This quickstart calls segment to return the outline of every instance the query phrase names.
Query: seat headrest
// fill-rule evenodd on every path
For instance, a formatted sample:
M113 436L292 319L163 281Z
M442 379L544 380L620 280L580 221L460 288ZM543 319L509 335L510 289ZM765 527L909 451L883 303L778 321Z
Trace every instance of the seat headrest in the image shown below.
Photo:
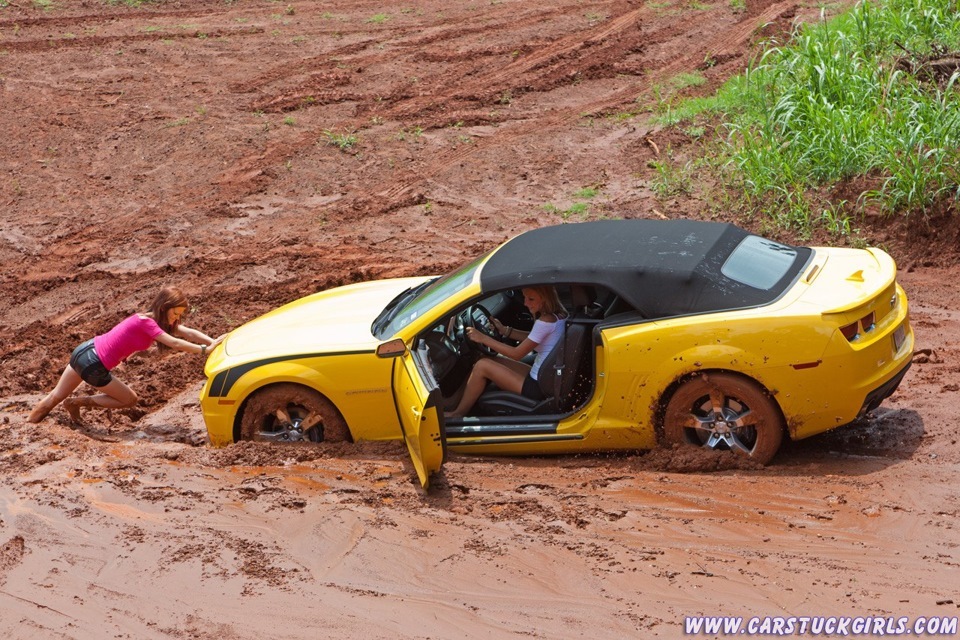
M592 286L590 287L582 285L571 285L571 298L572 304L575 309L580 309L588 306L592 304L596 301L596 293Z

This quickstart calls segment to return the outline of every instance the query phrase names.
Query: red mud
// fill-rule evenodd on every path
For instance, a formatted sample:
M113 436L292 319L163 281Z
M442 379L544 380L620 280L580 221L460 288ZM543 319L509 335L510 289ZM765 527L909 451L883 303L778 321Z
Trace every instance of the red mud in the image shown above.
M678 450L633 455L506 459L452 457L429 495L419 491L402 445L284 447L244 444L218 450L208 448L197 402L203 369L196 355L153 351L133 357L119 373L142 397L135 410L87 414L87 427L72 430L59 407L40 426L25 423L29 408L53 385L73 346L142 307L161 283L179 284L195 304L190 323L214 335L310 291L370 278L442 272L521 231L544 224L607 217L723 217L696 187L658 197L651 160L690 158L696 138L651 127L647 117L678 73L701 71L706 93L743 68L758 41L819 14L811 4L749 0L740 12L727 2L533 1L373 3L246 0L159 1L131 9L120 1L0 1L0 471L0 636L8 638L221 638L678 637L688 615L802 615L959 616L960 448L955 427L960 377L960 291L956 211L898 224L870 217L858 221L863 239L887 248L899 262L921 350L899 392L863 423L786 447L770 467L756 470L731 458ZM568 213L578 201L589 205L586 213Z

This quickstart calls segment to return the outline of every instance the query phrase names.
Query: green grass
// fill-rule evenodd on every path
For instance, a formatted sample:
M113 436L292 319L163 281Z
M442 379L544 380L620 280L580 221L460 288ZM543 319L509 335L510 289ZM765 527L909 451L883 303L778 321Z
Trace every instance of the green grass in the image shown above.
M701 86L706 83L706 79L700 71L676 74L665 83L652 86L650 99L654 102L652 123L664 126L673 126L685 121L691 120L701 113L708 111L723 111L718 106L718 97L705 97L683 98L678 95L688 88Z
M406 128L400 130L395 136L397 140L402 141L406 140L408 138L413 139L417 139L421 137L423 133L423 128L419 126L415 126L408 129Z
M359 137L351 133L337 133L330 130L324 130L323 133L327 140L327 144L335 146L342 151L349 149L356 145L359 141Z
M661 199L667 198L681 194L688 194L692 192L691 171L690 162L680 167L675 163L668 153L666 158L658 158L649 162L648 166L654 170L654 177L649 184L652 191Z
M542 209L549 213L558 215L564 220L568 220L572 217L577 216L581 221L586 219L594 212L588 202L575 202L565 209L562 209L551 203L542 205ZM577 200L591 200L600 194L600 188L596 186L588 186L582 188L573 194L573 198Z
M579 199L591 199L595 197L599 194L599 189L593 186L589 186L581 189L575 193L573 197Z
M694 87L701 86L706 83L706 79L701 72L698 71L694 72L687 72L679 74L670 79L670 83L675 89L682 90L689 87Z
M960 45L960 4L955 0L889 0L879 3L863 2L838 18L800 27L786 45L771 44L742 75L730 80L714 97L666 104L656 115L659 124L695 123L702 116L723 120L725 173L728 184L742 191L744 207L774 218L779 225L802 229L818 223L840 234L850 230L845 210L874 203L887 213L925 212L946 198L960 199L960 73L933 83L918 73L923 61L935 53L957 50ZM863 192L855 204L830 202L829 187L865 175L876 187Z

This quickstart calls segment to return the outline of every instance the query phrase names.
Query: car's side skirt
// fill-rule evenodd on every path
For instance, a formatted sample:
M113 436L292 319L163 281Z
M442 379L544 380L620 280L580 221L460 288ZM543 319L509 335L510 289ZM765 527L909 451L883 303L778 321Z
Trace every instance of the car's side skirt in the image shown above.
M487 446L497 444L512 444L558 442L582 440L583 434L557 434L557 422L537 422L539 423L489 424L446 425L446 433L449 444L457 446Z
M496 445L559 442L578 441L583 439L583 435L577 434L545 436L485 437L470 436L466 438L450 436L448 433L447 438L448 446L455 447L486 446Z

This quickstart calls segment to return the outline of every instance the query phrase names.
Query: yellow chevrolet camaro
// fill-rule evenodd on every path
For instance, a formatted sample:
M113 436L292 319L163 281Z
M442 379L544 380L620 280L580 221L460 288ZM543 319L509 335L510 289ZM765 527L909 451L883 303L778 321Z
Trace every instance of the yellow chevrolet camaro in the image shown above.
M914 341L904 290L897 284L895 263L883 250L789 246L759 237L730 224L694 221L621 220L552 226L525 232L447 276L382 280L335 288L297 300L235 329L207 360L201 402L210 442L218 447L242 440L281 442L314 441L405 440L423 487L441 466L448 446L458 452L504 455L647 449L674 442L737 451L765 464L773 458L785 436L798 440L843 425L873 409L894 392L910 364ZM502 340L492 319L524 331L534 323L519 291L533 285L553 285L568 312L561 339L544 360L537 381L545 398L537 401L496 388L487 389L465 418L444 419L443 409L462 389L475 361L491 354L466 335L469 326Z

